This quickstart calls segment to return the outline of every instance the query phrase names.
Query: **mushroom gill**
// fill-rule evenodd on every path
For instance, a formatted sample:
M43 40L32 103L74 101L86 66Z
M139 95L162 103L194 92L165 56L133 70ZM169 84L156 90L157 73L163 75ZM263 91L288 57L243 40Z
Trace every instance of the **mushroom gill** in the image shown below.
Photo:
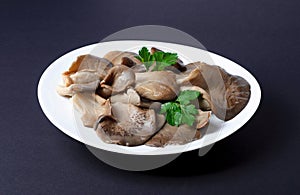
M164 116L156 114L153 109L144 110L138 107L131 104L127 104L118 102L112 104L112 116L108 115L104 115L99 118L96 124L95 129L99 137L104 141L108 143L113 143L122 145L131 146L140 145L144 143L162 127L165 121Z

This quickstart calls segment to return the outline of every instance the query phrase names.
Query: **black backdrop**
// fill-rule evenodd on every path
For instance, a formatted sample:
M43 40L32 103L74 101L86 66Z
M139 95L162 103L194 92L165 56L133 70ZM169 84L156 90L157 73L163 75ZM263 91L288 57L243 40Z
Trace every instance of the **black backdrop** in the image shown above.
M299 1L254 0L250 1L226 0L197 0L186 1L182 0L120 1L113 0L105 1L94 0L80 1L28 1L1 0L0 20L1 24L0 37L1 88L0 171L0 194L34 194L61 193L65 194L144 193L245 194L295 194L300 193L298 185L300 172L299 141L300 130L299 95L300 71L299 48ZM102 163L89 152L84 145L68 137L55 128L43 114L37 101L36 90L39 77L51 62L68 51L88 44L97 42L113 32L129 27L144 24L164 25L177 28L186 32L198 39L211 51L221 54L241 64L257 77L262 89L262 102L256 114L246 125L233 135L217 143L207 155L201 158L197 156L197 151L188 152L164 167L152 171L142 172L131 172L119 170Z

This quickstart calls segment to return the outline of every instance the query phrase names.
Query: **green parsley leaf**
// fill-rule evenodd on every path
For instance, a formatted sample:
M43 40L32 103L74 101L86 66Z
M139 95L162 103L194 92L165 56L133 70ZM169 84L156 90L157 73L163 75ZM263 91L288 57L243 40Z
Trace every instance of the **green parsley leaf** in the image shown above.
M178 103L174 102L168 102L164 104L161 107L161 112L159 113L166 113L166 118L167 122L173 126L176 125L178 126L180 123L178 120L179 120L177 115L180 114L181 114L180 105ZM176 116L177 118L173 117Z
M181 106L181 108L183 115L182 122L188 124L190 126L192 126L195 120L195 116L194 115L198 114L198 112L194 105L192 104L188 105Z
M176 125L174 126L179 126L182 122L183 114L180 112L176 112L173 117L174 119L174 125L172 126Z
M163 59L163 63L164 62L171 65L176 63L178 58L177 54L175 53L164 53Z
M144 63L145 66L148 71L149 69L153 63L152 57L153 58L149 51L146 47L143 47L139 52L139 56L135 56L137 59Z
M155 61L155 66L153 69L153 71L159 71L164 70L164 68L171 65L176 63L178 58L177 54L176 53L172 53L166 52L166 53L162 51L157 51L155 52L151 55L149 51L146 47L143 47L139 52L139 56L135 56L137 59L144 63L144 64L148 71L149 69L154 63Z
M163 62L164 54L164 52L160 51L155 51L157 52L153 53L153 58L154 56L155 61L159 62Z
M146 62L150 60L150 57L151 55L149 51L146 47L143 47L139 52L139 54L141 62Z
M181 104L185 105L190 103L190 101L196 99L200 94L200 92L198 91L188 90L184 90L186 91L181 91L177 99L175 100L177 101Z
M161 105L161 109L160 113L165 114L166 114L166 119L169 124L173 126L178 126L182 124L186 124L190 126L192 126L196 118L195 116L198 114L198 110L194 105L189 102L197 98L200 94L200 92L191 90L185 90L187 91L182 91L178 97L175 102L168 102L164 104Z

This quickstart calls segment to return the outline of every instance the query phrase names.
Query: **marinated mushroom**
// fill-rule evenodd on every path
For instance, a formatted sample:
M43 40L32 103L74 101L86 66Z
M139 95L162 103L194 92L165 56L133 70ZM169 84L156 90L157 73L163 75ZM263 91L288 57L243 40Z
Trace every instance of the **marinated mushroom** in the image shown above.
M105 96L109 96L113 93L117 93L122 92L128 88L128 87L133 85L135 81L135 75L133 71L129 68L123 65L117 65L110 69L105 77L100 83L99 95L100 94L101 94ZM107 92L103 91L103 89L108 91ZM106 94L104 95L103 93L105 92Z
M176 126L172 126L167 123L166 123L162 129L153 136L150 140L145 143L145 145L159 147L163 147L167 145L170 145L179 144L179 145L188 143L195 140L200 139L201 135L201 133L198 129L202 128L207 125L209 120L210 114L210 112L204 112L200 110L198 110L199 114L197 116L196 120L196 124L193 126L189 126L185 124L178 127Z
M66 86L67 87L74 83L78 84L87 83L97 80L102 80L106 75L109 69L113 66L108 60L91 55L87 54L89 55L84 55L78 56L76 61L73 62L68 71L64 72L62 75L65 87Z
M137 64L131 67L131 69L136 73L148 72L147 71L147 70L144 64Z
M131 104L138 106L142 105L141 104L141 100L140 97L136 91L134 89L130 88L126 90L126 92L114 95L110 97L110 101L113 103L118 102L124 103Z
M113 51L106 53L103 58L104 58L108 60L115 65L122 64L127 66L130 67L134 65L136 65L143 64L134 56L137 56L137 54L133 52L114 51Z
M250 96L250 85L246 80L241 77L229 74L223 69L217 66L210 65L200 62L196 62L187 65L187 77L179 82L182 84L189 83L202 88L208 92L211 98L211 109L214 114L219 118L226 121L231 119L237 115L247 104L249 100Z
M61 85L57 86L56 90L59 95L63 96L70 97L78 93L89 92L94 92L97 88L99 85L100 81L98 80L92 82L83 84L71 84L70 86L66 87Z
M122 57L121 62L121 64L131 68L132 66L136 65L136 62L131 59L132 58L126 57Z
M111 115L111 105L109 100L106 100L97 95L93 93L75 93L77 94L73 95L72 100L74 107L82 114L81 119L84 125L84 126L93 128L98 119L99 116L106 115Z
M173 72L165 71L158 71L156 72L135 73L136 77L136 84L135 89L141 97L151 100L170 100L175 99L179 91L179 87L176 82L176 78L174 73Z
M95 129L97 133L105 142L109 143L113 143L123 145L132 146L139 145L144 143L154 134L159 130L164 123L165 120L163 115L159 115L155 113L153 109L144 110L138 107L131 104L126 104L118 102L112 104L112 116L106 115L101 116L96 124Z

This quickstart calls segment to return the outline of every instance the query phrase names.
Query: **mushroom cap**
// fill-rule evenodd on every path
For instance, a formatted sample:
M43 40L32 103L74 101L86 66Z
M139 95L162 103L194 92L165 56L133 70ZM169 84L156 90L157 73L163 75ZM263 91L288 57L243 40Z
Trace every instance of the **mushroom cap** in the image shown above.
M136 64L143 64L134 56L137 56L137 54L133 52L115 51L111 51L106 54L102 57L108 60L115 65L120 64L126 65L126 66L130 67Z
M174 73L169 71L157 71L155 72L135 73L136 77L136 84L135 89L141 97L151 100L172 100L176 97L179 92L179 87L176 82L176 77Z
M75 108L77 110L82 114L81 119L84 125L84 126L93 128L98 119L99 116L106 115L111 115L111 105L109 101L104 99L99 96L94 94L95 93L77 93L72 97L72 101Z
M199 129L204 127L208 124L210 115L210 112L204 112L199 109L198 111L198 115L196 117L196 122L193 126L189 126L185 124L178 126L180 127L174 126L172 126L167 123L163 126L161 130L158 132L148 141L144 144L150 146L163 147L167 145L175 144L180 145L188 143L195 140L200 139L201 135L201 133Z
M109 92L111 93L109 94L122 92L128 88L128 87L133 85L135 81L135 73L129 68L123 65L117 65L110 69L105 77L100 83L100 87L108 89L108 93Z
M56 87L56 90L58 94L62 96L71 97L76 94L79 93L89 92L91 93L95 92L95 91L99 85L99 80L96 80L89 83L79 84L72 84L69 86L68 87L60 85Z
M120 102L112 103L112 116L101 116L95 128L97 133L102 140L108 143L114 143L122 145L132 146L136 145L140 145L144 143L153 135L159 130L164 123L165 119L163 115L156 115L153 109L144 110L138 107L131 104L125 104Z
M208 92L211 98L211 109L214 114L219 118L226 121L231 119L235 117L247 104L249 100L251 92L249 83L243 78L238 76L229 74L223 69L219 67L214 65L210 65L200 62L196 62L187 65L187 71L185 74L185 79L180 79L180 84L190 83L203 89Z
M74 83L74 75L72 79L72 75L78 72L96 73L97 77L101 79L103 79L107 73L108 71L113 65L106 59L91 55L87 54L88 55L82 55L77 57L76 61L73 62L68 71L64 72L62 75L64 82L65 86L68 86ZM89 81L87 81L82 78L81 79L81 81L86 83ZM91 78L85 76L84 78L91 80ZM79 79L78 78L78 74L75 78ZM80 75L81 77L84 76L85 75Z
M128 88L126 92L122 93L116 94L110 97L111 104L112 103L119 102L123 103L132 104L138 106L142 105L141 104L141 99L137 92L133 89L132 88Z

